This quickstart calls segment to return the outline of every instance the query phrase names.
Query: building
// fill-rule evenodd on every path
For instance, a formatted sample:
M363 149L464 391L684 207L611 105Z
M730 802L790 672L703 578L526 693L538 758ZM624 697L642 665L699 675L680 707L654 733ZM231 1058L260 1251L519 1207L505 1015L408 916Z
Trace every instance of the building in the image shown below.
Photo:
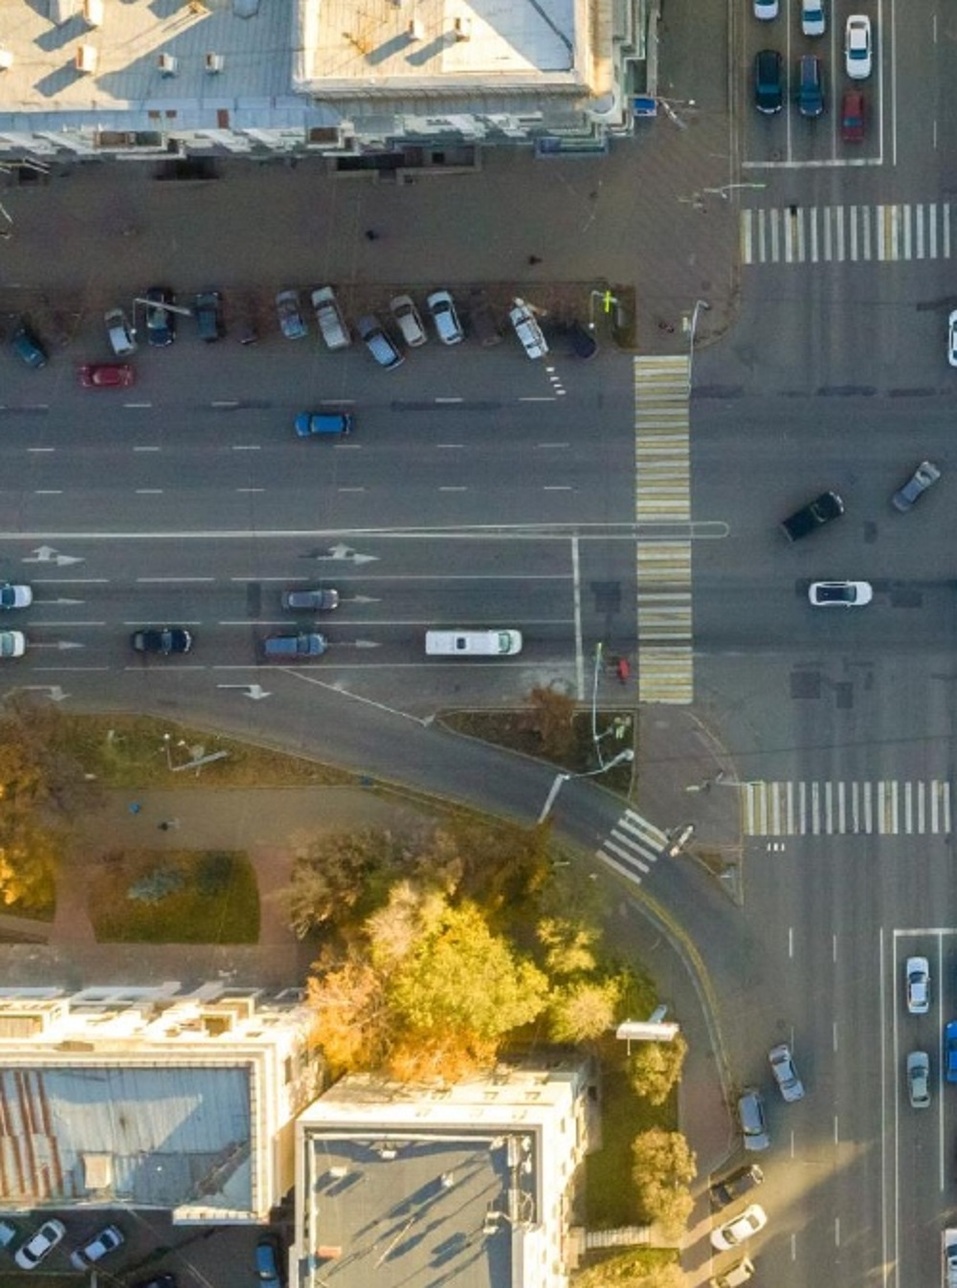
M410 1087L358 1075L339 1082L299 1116L296 1142L296 1238L291 1254L291 1288L319 1288L334 1279L337 1288L363 1288L373 1280L379 1288L450 1282L468 1288L561 1288L574 1259L570 1231L578 1171L594 1131L590 1110L595 1108L586 1065L571 1064L549 1069L504 1068L489 1080L476 1080L437 1090Z
M296 992L273 998L212 982L184 995L175 982L151 988L90 988L68 996L55 989L0 989L0 1211L76 1207L169 1209L176 1222L263 1222L293 1183L293 1118L318 1093L317 1070L308 1052L309 1015Z
M159 6L149 0L5 0L0 38L0 156L46 164L54 160L114 157L154 160L217 155L321 154L341 169L470 164L478 144L534 141L541 152L604 148L609 133L630 130L630 93L644 87L649 0L550 0L544 4L523 0L279 0L178 0Z

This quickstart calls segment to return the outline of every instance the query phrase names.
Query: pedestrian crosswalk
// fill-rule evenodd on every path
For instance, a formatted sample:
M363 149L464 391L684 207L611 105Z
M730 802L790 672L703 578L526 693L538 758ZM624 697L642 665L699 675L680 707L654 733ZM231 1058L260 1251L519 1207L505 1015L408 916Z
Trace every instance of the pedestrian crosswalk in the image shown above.
M686 704L693 702L693 677L690 525L689 360L686 355L635 358L637 575L638 696L640 701Z
M949 781L936 779L907 781L757 781L738 784L741 791L744 834L754 836L816 836L845 834L912 835L932 834L949 835L951 831L951 794Z
M609 866L630 880L639 883L666 849L670 839L665 833L630 809L625 811L613 829L610 836L597 851L597 856Z
M831 206L796 206L768 209L745 209L740 212L740 251L743 264L796 263L927 260L951 258L951 202L920 203Z

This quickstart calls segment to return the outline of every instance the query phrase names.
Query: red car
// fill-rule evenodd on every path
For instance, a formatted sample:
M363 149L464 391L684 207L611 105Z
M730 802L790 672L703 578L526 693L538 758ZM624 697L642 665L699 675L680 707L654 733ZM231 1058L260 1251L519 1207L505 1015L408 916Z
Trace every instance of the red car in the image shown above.
M841 137L844 142L862 142L864 137L864 96L859 90L848 90L843 94L841 117Z
M96 363L86 364L78 368L78 377L81 386L85 388L127 388L135 384L135 369L128 363Z

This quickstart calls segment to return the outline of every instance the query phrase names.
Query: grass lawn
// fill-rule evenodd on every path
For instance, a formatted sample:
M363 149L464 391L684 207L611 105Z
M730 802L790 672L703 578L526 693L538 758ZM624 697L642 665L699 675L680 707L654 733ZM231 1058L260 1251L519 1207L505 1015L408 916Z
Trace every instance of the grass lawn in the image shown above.
M357 782L356 775L275 750L180 726L170 720L146 716L84 716L63 713L54 733L55 740L104 786L142 790L153 787L190 789L196 787L346 785ZM205 765L199 770L170 773L163 736L168 734L172 762L175 767L199 756L226 750L228 757Z
M109 854L91 866L88 887L88 907L98 942L132 942L229 944L258 942L260 918L258 892L253 867L245 853L224 851L131 851ZM160 896L146 901L130 897L130 890L138 888Z

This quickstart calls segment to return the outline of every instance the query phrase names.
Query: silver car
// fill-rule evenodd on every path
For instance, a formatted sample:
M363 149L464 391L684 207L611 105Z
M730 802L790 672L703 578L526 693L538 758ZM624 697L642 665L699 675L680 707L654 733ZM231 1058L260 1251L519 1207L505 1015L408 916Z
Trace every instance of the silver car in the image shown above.
M804 1098L805 1090L795 1068L790 1048L787 1043L781 1043L771 1049L768 1056L771 1069L783 1098L787 1102L794 1102Z
M289 288L278 293L275 300L280 329L285 338L293 340L306 337L309 331L302 316L298 292Z
M925 460L919 464L911 478L892 496L892 504L899 512L906 512L912 507L920 496L938 481L941 476L941 471L933 462Z
M921 1051L915 1051L908 1054L906 1062L906 1073L909 1102L911 1107L917 1109L928 1108L931 1102L930 1085L930 1063L928 1054Z
M308 611L312 612L331 611L338 607L340 600L339 593L336 589L305 588L282 591L281 602L283 609L290 611Z
M403 294L395 297L390 301L390 310L405 343L409 347L418 347L425 343L427 338L420 315L413 301L409 295Z
M738 1099L738 1115L743 1135L744 1150L749 1151L762 1151L770 1147L770 1141L766 1121L763 1098L756 1088L746 1088Z

